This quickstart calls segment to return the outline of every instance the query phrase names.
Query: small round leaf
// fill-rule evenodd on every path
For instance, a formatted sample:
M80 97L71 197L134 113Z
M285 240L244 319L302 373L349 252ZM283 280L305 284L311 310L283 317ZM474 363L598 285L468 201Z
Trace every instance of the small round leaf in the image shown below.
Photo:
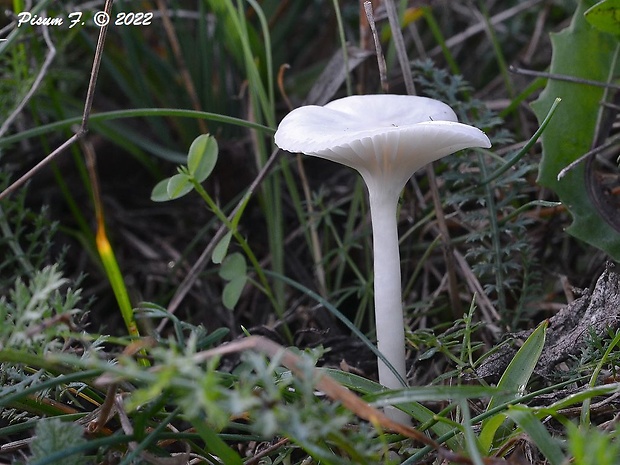
M218 147L216 139L212 136L208 134L204 134L197 137L193 142L190 147L188 155L188 169L190 174L200 183L207 179L213 170L217 161L218 153Z
M247 267L245 257L240 253L236 252L226 257L221 265L219 273L220 277L228 281L232 280L240 276L246 276L247 271Z
M243 275L244 276L238 276L233 279L225 285L222 295L222 301L224 305L227 309L232 310L238 302L244 288L245 284L247 280L247 276Z
M225 257L228 251L228 247L230 243L232 236L232 232L229 231L218 243L214 249L212 255L212 259L213 263L217 264L221 264Z
M185 195L190 192L193 188L193 186L186 174L177 174L169 178L167 186L167 192L170 199L176 199L181 197Z
M168 189L169 177L156 184L152 190L151 195L151 200L157 202L163 202L171 200L171 199L168 193Z

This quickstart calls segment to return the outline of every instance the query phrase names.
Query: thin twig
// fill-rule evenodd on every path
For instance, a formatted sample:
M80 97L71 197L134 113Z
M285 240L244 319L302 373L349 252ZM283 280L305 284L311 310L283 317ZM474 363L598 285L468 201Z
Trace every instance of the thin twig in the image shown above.
M83 137L88 131L88 123L94 98L95 90L103 52L108 25L104 25L100 30L92 66L90 78L85 101L81 124L76 133L32 168L4 190L0 195L0 200L10 195L19 188L54 159L74 143ZM111 11L114 0L106 0L104 10L109 15Z
M372 3L369 1L365 1L363 5L365 10L367 20L373 36L378 65L381 85L383 91L387 93L389 90L389 85L387 77L387 68L378 33L376 27L376 25L372 9Z
M401 29L397 10L395 5L394 0L385 0L385 5L390 26L393 40L396 52L400 65L406 89L408 95L416 95L416 92L410 65Z
M573 169L579 164L583 162L589 158L598 154L616 145L620 142L620 136L615 136L605 143L589 151L566 166L558 173L557 178L558 181L562 179L568 172Z
M547 0L531 0L519 3L515 6L499 13L489 19L489 23L493 26L499 24L524 11L527 11L538 4ZM468 38L484 31L485 27L484 23L478 22L461 33L457 34L446 40L445 46L449 48L461 43ZM429 55L435 55L442 52L441 46L437 46L429 52Z
M323 264L323 257L320 245L320 242L317 230L317 218L314 210L310 188L300 153L296 157L299 178L300 178L308 216L309 232L311 240L311 252L314 263L313 267L319 290L320 295L325 298L328 295L326 281L325 268Z
M30 89L12 113L7 118L0 128L0 137L7 132L10 126L20 113L25 106L30 100L39 87L56 55L56 49L49 35L49 30L47 26L42 26L42 34L48 48L48 52L39 72Z
M426 166L426 174L428 179L437 221L437 225L441 239L443 256L445 262L448 280L448 292L452 309L452 316L456 319L462 318L463 312L463 308L459 296L455 262L449 231L445 217L445 215L440 197L434 170L434 164L431 163Z
M617 90L620 90L620 85L588 79L579 78L574 76L552 73L536 71L510 66L509 69L512 73L528 76L545 78L568 82L599 87Z
M286 438L281 439L275 443L260 452L256 454L250 459L245 462L244 461L244 465L254 465L260 463L261 459L277 451L283 446L289 443L291 439L284 437Z
M196 111L202 111L200 101L182 53L180 44L173 25L167 10L166 2L162 0L157 0L157 4L161 14L162 23L180 72L180 76L187 91L193 107ZM208 133L208 128L204 119L199 119L198 124L201 132L205 134Z
M99 408L97 417L87 424L87 431L91 434L99 432L115 414L116 410L114 409L117 392L117 383L112 383L108 386L104 401Z
M486 323L486 328L492 333L495 338L502 334L501 328L497 326L496 322L500 321L501 317L485 292L480 282L462 254L455 250L452 251L459 266L462 275L465 279L471 291L477 295L477 304L484 316Z
M544 28L547 23L547 19L551 6L552 5L548 4L543 7L542 11L538 14L535 25L534 30L529 41L527 48L522 58L522 62L529 65L540 43L541 37L543 36Z

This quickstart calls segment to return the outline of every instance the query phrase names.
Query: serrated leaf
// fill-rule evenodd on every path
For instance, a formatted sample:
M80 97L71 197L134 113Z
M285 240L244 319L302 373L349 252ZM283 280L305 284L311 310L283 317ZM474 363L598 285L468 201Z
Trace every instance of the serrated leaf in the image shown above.
M590 150L593 142L598 117L605 91L600 87L550 78L548 84L532 107L539 121L543 120L557 96L563 100L561 105L541 137L543 150L538 179L540 184L556 192L573 217L573 224L566 230L572 235L606 252L616 259L620 259L620 235L614 230L594 207L589 198L585 181L585 167L583 162L567 172L563 179L556 179L561 170ZM584 19L584 11L595 2L581 0L569 27L559 33L551 35L553 51L550 73L603 82L607 82L618 42L615 37L595 29Z
M212 136L208 134L204 134L197 137L191 144L188 154L188 169L190 174L200 183L207 179L213 170L217 162L218 154L218 147L216 139Z
M181 197L185 195L191 191L193 187L187 175L179 173L169 178L167 185L167 192L170 199L176 199Z
M46 459L50 456L71 448L84 444L86 440L83 436L83 428L76 424L69 422L64 422L56 418L39 420L35 429L35 436L30 446L32 454L29 463L40 461ZM82 453L67 455L66 453L61 459L50 461L51 464L75 465L79 465L86 462Z
M221 264L228 251L228 249L232 236L232 232L229 231L218 243L215 247L212 254L212 260L214 264Z
M240 276L246 276L247 271L247 267L246 263L245 258L242 254L237 252L230 255L224 260L220 268L219 273L220 277L228 281Z
M226 285L223 290L222 297L222 301L225 307L230 310L234 309L234 308L238 302L246 283L247 279L246 275L235 276L231 281L229 281Z
M601 31L617 35L620 34L620 0L604 0L589 8L584 14L586 20L597 29Z

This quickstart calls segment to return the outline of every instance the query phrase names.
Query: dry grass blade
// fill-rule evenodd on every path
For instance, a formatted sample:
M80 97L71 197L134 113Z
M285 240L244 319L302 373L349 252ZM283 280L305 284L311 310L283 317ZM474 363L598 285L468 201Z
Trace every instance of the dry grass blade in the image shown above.
M94 95L106 37L108 25L101 27L98 39L93 62L81 123L75 134L66 141L13 183L0 193L0 200L10 195L22 186L43 168L68 148L83 137L88 131L88 123L94 98ZM109 16L112 8L113 0L106 0L104 10Z
M56 55L56 49L50 37L48 26L42 26L42 34L48 48L48 52L43 64L29 91L12 113L4 122L0 127L0 137L6 133L10 126L20 113L32 97L41 84L48 71L48 70Z
M377 31L374 17L372 9L372 4L369 0L364 3L364 8L369 27L370 27L374 41L377 59L382 90L387 93L389 90L389 86L387 76L387 69L385 59L382 50L380 39Z

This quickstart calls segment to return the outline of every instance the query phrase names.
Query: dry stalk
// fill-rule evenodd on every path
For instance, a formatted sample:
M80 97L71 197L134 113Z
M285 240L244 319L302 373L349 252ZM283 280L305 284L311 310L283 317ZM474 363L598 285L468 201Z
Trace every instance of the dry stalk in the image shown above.
M84 137L88 130L88 124L92 107L98 75L102 58L103 50L107 33L108 25L101 27L97 43L88 87L85 101L81 124L73 136L72 136L27 172L0 193L0 201L10 195L24 184L59 155L76 142ZM104 11L110 16L113 0L106 0Z

